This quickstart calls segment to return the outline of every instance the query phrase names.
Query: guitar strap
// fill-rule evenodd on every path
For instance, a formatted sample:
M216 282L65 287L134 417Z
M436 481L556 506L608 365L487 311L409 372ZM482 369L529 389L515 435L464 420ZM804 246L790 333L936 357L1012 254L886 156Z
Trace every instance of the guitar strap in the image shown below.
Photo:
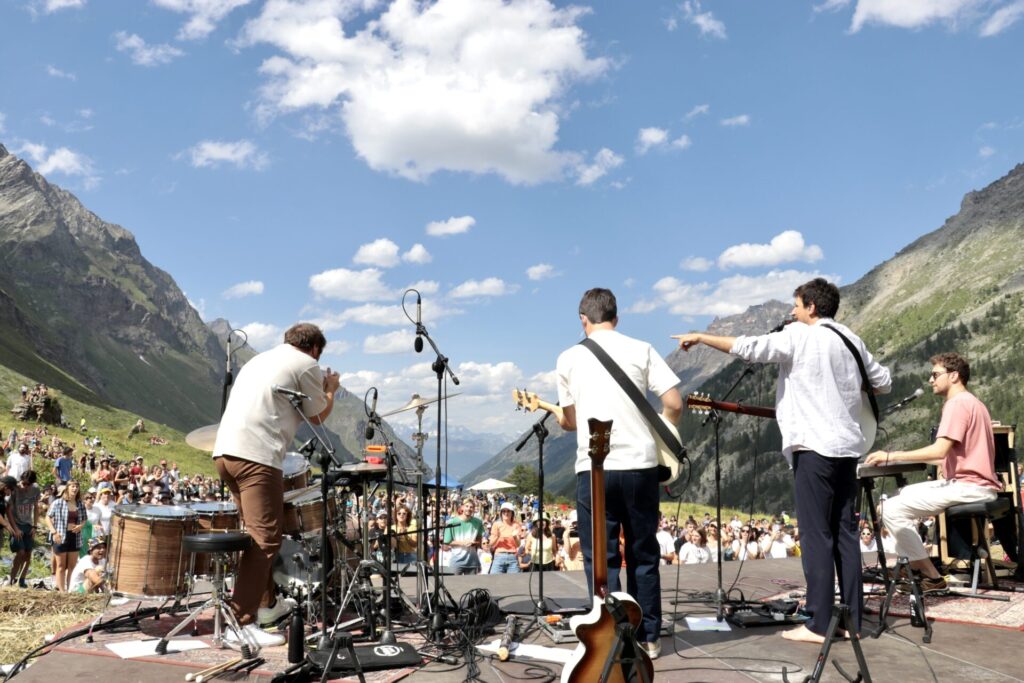
M633 402L650 426L658 435L664 444L682 461L687 458L687 452L685 448L666 426L657 413L637 387L601 346L591 339L587 338L579 343L592 352ZM660 466L659 469L668 469Z
M855 358L858 366L862 381L862 390L867 393L876 424L880 421L880 416L879 410L873 389L868 378L863 360L860 354L850 340L836 328L827 324L822 325L831 330L837 334Z

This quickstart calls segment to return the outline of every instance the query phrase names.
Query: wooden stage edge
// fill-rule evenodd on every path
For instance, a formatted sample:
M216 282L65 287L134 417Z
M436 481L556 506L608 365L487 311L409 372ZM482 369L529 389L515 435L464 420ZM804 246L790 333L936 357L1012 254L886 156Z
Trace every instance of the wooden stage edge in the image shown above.
M695 591L715 591L716 565L661 567L664 620L671 633L662 638L662 656L654 661L656 682L737 681L782 681L782 667L788 667L790 681L800 681L811 672L820 648L815 645L792 643L779 636L786 627L733 628L728 632L689 631L684 616L714 616L713 606L696 603L671 604L676 597L686 598ZM889 618L893 628L878 639L864 638L861 642L873 682L968 681L1024 681L1020 658L1024 624L1017 630L935 621L932 643L922 644L923 629L912 627L907 618ZM115 683L183 681L185 673L205 668L211 662L230 660L232 652L204 650L206 660L178 653L174 662L156 657L123 661L101 645L86 644L84 637L63 643L13 679L21 683L62 681ZM724 588L740 591L750 600L804 590L799 558L763 560L744 563L728 562L723 567ZM537 575L444 576L444 587L456 601L471 589L486 589L502 608L537 597ZM475 660L479 681L542 680L526 660L503 662L482 655ZM587 597L583 572L545 573L545 599L582 602ZM467 679L466 658L459 656L460 667L436 662L408 672L401 680L455 683ZM852 647L846 642L834 643L830 656L853 675L857 668ZM265 665L249 677L225 676L213 680L268 683L276 671ZM820 680L839 683L844 680L830 663ZM534 631L525 641L555 647L547 635ZM479 640L486 643L500 637L500 626ZM403 579L403 586L411 596L416 591L413 579ZM395 681L402 675L396 672L389 678L380 674L370 681ZM284 648L274 648L276 657L268 656L268 661L282 662ZM877 617L870 613L865 620L865 630L872 630ZM561 666L545 663L557 680ZM171 619L164 617L169 629L183 614ZM567 643L557 647L572 648L576 645Z

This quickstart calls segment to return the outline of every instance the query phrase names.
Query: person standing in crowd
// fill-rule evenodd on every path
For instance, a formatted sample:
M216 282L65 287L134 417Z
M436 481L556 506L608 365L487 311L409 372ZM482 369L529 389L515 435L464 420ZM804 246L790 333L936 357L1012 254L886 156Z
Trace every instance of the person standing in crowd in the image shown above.
M681 545L678 555L680 564L704 564L712 561L711 552L708 547L706 536L707 530L703 527L699 528L695 528L686 532L687 536L686 542Z
M531 557L532 565L532 571L554 571L558 562L558 548L556 540L551 528L551 522L549 513L544 511L543 515L539 514L535 515L532 527L527 535L525 552Z
M890 372L874 360L863 341L848 328L834 321L840 302L839 288L820 277L800 285L794 292L793 322L780 331L758 336L727 337L695 332L677 336L681 348L687 351L700 343L751 362L776 363L779 367L775 414L782 437L783 453L793 468L797 517L801 523L803 568L807 587L807 610L812 616L805 624L782 633L784 638L801 642L822 643L831 617L837 572L842 603L848 605L853 626L860 631L863 602L861 563L854 506L857 487L856 468L858 458L871 447L861 418L870 393L888 393L891 388ZM862 366L869 386L863 387ZM856 359L846 342L855 348Z
M114 504L113 503L113 493L111 488L107 487L103 487L98 490L97 495L97 499L90 513L90 519L94 528L93 536L99 538L109 539L111 531L111 524Z
M894 537L897 555L909 558L911 568L923 574L921 585L923 593L947 590L947 583L932 563L917 530L917 520L938 514L953 504L987 502L994 501L1002 487L995 474L995 449L991 417L985 405L966 388L971 375L969 362L957 353L944 353L931 357L932 369L929 380L934 394L943 397L941 420L933 444L911 451L877 451L869 455L866 461L868 465L884 465L893 463L922 462L941 466L942 478L905 486L898 495L888 498L881 507L883 524Z
M449 519L444 531L442 543L450 548L449 566L455 574L476 574L480 572L481 562L477 551L482 542L484 530L482 521L474 516L476 504L472 498L465 498L458 507L459 515Z
M33 469L30 449L27 443L20 443L18 447L17 451L11 453L8 459L6 467L5 474L14 478L20 481L22 474Z
M618 383L590 350L577 344L559 355L556 366L559 405L554 412L562 429L577 432L576 481L576 506L581 545L590 595L594 595L592 520L588 419L613 420L609 455L604 459L608 578L609 591L620 591L620 567L626 559L626 591L638 602L644 615L636 636L652 659L660 655L661 606L660 549L657 538L659 512L657 448L646 420ZM661 398L663 417L673 424L679 422L683 401L676 387L680 381L652 345L617 332L617 301L609 289L595 288L584 293L578 308L578 319L585 335L599 345L625 373L642 394L650 393ZM625 530L624 559L620 553L619 534Z
M7 511L12 534L10 545L11 551L15 554L12 564L10 581L13 586L16 581L20 588L27 588L26 579L34 546L34 533L37 521L39 501L42 493L36 482L36 474L32 469L22 473L17 486L12 490L11 501Z
M520 573L516 553L523 538L523 526L517 521L515 508L510 502L503 502L499 508L500 518L493 523L490 530L489 543L493 556L490 573Z
M417 542L417 525L408 506L401 502L395 507L396 523L392 530L394 537L394 546L396 554L395 560L401 565L406 566L416 562Z
M58 490L58 496L51 505L46 518L46 523L53 540L53 554L55 562L54 580L56 591L68 591L70 573L78 560L83 528L87 520L86 508L82 500L80 486L77 481L72 481Z
M239 622L258 645L283 645L284 637L261 630L257 624L269 624L284 618L291 608L288 600L275 600L272 565L281 545L283 526L283 458L302 420L293 408L287 396L274 390L275 385L305 395L300 407L304 415L314 424L321 424L333 411L335 394L339 387L339 375L329 369L324 374L317 363L326 347L326 339L319 328L309 323L298 323L284 333L284 343L249 360L239 372L219 427L213 453L216 470L230 491L253 545L241 554L231 607Z
M73 457L74 448L71 446L65 446L56 460L52 471L56 480L62 484L67 484L71 479L71 475L74 462Z
M7 497L13 495L13 491L17 486L17 481L12 477L5 475L0 478L0 526L7 530L11 538L13 539L15 527L9 518L7 511L8 504ZM0 543L2 543L2 537L0 537Z

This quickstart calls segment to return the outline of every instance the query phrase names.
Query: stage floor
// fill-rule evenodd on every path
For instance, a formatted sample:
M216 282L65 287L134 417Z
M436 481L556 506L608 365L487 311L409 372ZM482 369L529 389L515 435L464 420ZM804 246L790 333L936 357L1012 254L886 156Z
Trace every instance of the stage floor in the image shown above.
M701 604L671 604L676 595L685 598L693 591L715 591L715 565L662 567L664 621L673 634L662 639L662 656L654 662L656 681L781 681L782 666L788 667L790 680L800 681L812 671L820 646L788 642L778 634L787 627L735 628L728 632L700 632L688 630L684 616L713 616L713 609ZM907 618L889 618L894 628L877 639L867 638L861 641L872 679L877 682L960 681L1024 681L1020 657L1023 623L1012 629L935 621L932 643L922 644L923 629L912 627ZM16 677L20 681L62 681L116 683L182 681L186 673L196 671L213 662L230 660L231 652L204 650L204 658L189 660L189 653L174 654L165 659L121 660L104 647L97 636L97 643L87 644L83 638L63 643ZM725 563L723 575L726 590L733 584L750 600L803 589L800 560L792 559L746 562L737 581L738 562ZM503 608L516 603L526 606L537 591L537 575L445 576L443 585L456 601L471 589L485 588ZM544 575L544 594L549 603L584 601L587 595L583 572L557 572ZM527 670L533 663L521 661L499 662L487 656L476 657L478 680L498 682L537 676ZM466 679L468 670L461 655L457 666L433 663L407 673L401 680L455 683ZM265 652L269 663L247 678L226 675L215 680L242 680L266 683L278 669L270 664L284 662L284 647ZM857 672L853 650L849 642L836 642L830 657L839 661L849 673ZM555 647L549 637L536 631L525 641ZM398 680L402 671L382 672L367 680L385 681ZM843 681L830 662L821 681ZM500 626L478 642L487 642L500 637ZM864 630L873 630L876 616L868 613ZM415 581L402 579L410 595L415 594ZM556 664L544 663L557 677L562 667ZM177 622L164 616L164 631ZM557 647L571 649L576 645L567 643ZM424 640L413 636L418 645Z

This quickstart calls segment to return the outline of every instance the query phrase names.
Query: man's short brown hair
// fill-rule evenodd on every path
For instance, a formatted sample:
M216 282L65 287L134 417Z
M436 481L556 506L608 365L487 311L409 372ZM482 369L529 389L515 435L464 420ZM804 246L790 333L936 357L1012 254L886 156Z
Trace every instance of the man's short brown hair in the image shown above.
M820 277L811 280L797 287L794 293L794 297L799 297L805 308L813 303L815 307L815 312L818 317L827 318L834 318L838 310L840 302L840 294L837 286Z
M304 352L311 352L315 346L322 350L326 347L326 339L320 328L311 323L297 323L288 329L284 335L284 342L295 347Z
M957 372L961 383L965 386L968 384L970 377L970 366L967 360L954 351L933 355L928 361L933 365L941 365L948 372Z
M601 288L593 288L585 292L580 302L579 309L579 314L584 316L593 324L597 324L614 321L617 317L617 304L615 296L609 289Z

